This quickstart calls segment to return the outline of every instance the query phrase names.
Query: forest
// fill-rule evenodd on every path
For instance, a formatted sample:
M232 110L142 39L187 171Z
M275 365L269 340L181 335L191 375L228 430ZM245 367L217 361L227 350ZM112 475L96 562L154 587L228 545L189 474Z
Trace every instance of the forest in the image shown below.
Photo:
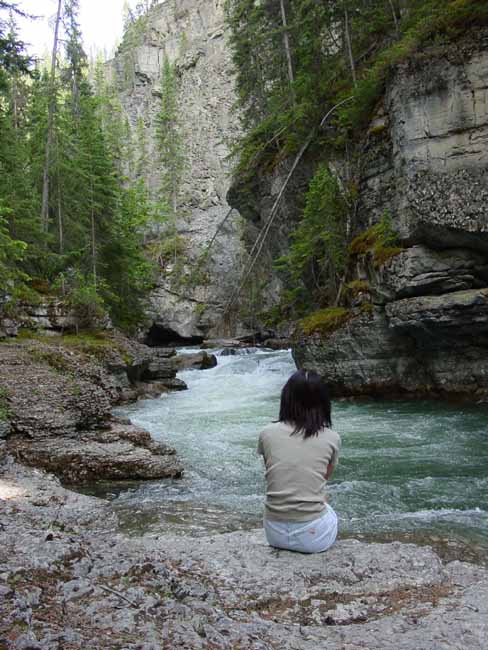
M0 300L5 302L5 310L12 312L24 301L34 304L45 295L57 296L77 314L81 326L91 327L109 315L115 324L128 331L133 330L142 319L145 297L155 282L157 265L145 244L146 230L167 218L168 209L163 196L150 197L141 174L143 148L135 146L114 85L108 81L102 57L90 61L84 50L79 24L79 0L59 0L55 19L52 52L47 60L32 60L18 34L15 20L25 16L16 2L0 1ZM128 15L127 29L147 7L141 7ZM165 111L161 123L171 118Z
M177 130L177 81L173 65L166 59L161 72L161 107L155 123L158 154L162 167L160 188L150 192L145 184L144 169L149 163L144 145L145 122L130 126L121 106L117 85L107 76L102 56L90 61L85 52L79 25L79 0L58 0L51 53L44 61L30 58L17 32L16 21L24 13L13 0L0 0L0 298L7 313L26 301L34 303L44 295L57 296L77 314L82 326L91 326L108 315L115 324L131 332L142 321L147 298L168 256L177 255L181 244L177 232L179 182L185 165L183 144ZM413 56L427 42L441 45L474 26L488 24L488 6L480 0L333 0L324 3L313 0L226 0L226 15L233 60L242 136L235 140L233 154L236 175L251 194L257 177L287 160L312 159L316 172L302 198L302 216L291 235L289 252L274 263L286 287L280 303L267 315L268 323L303 316L312 310L341 303L352 280L349 273L361 164L360 145L393 67ZM145 2L128 11L122 47L129 48L138 42L145 18L156 2ZM379 237L370 242L380 257L399 251L386 214ZM226 308L236 300L252 273L263 242L258 238L250 253L250 262ZM341 174L331 172L332 160L341 161ZM277 204L268 226L280 211ZM259 235L266 238L269 227Z

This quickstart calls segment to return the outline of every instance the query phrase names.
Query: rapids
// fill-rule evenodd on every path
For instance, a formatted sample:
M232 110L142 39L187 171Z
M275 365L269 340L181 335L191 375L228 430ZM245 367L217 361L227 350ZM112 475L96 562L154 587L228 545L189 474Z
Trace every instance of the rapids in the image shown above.
M435 535L488 546L488 407L459 405L425 401L365 402L336 401L333 405L333 426L341 434L343 447L339 465L328 487L330 502L340 516L341 533L368 536ZM111 498L126 530L135 533L179 532L194 535L252 527L260 524L264 486L262 462L255 452L257 437L262 426L277 417L280 389L295 367L289 352L246 349L233 356L218 356L218 367L209 370L180 372L179 376L189 385L188 391L163 395L160 399L142 401L117 411L176 448L186 468L183 480L105 486L96 490Z

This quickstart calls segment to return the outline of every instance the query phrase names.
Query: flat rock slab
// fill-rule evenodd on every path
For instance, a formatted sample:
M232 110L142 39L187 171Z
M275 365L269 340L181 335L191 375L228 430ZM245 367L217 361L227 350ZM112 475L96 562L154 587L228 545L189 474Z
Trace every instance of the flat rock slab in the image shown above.
M433 549L400 543L367 544L354 540L342 540L325 554L307 555L272 549L267 545L262 531L233 533L196 540L181 538L158 539L157 545L164 544L167 557L187 579L194 575L196 580L181 594L185 603L198 596L198 583L211 584L220 605L235 623L248 631L253 625L263 641L262 648L283 648L308 650L313 648L346 649L366 648L372 650L399 648L407 650L433 650L457 648L483 649L488 637L488 573L483 569L459 562L452 562L445 567Z
M172 536L129 538L118 532L116 518L109 503L63 490L58 481L46 474L7 462L0 469L0 647L9 650L109 649L114 650L285 650L392 650L485 650L488 636L488 570L457 561L444 565L433 550L403 543L369 544L353 540L341 540L325 554L305 555L270 549L261 530L226 534L197 539Z

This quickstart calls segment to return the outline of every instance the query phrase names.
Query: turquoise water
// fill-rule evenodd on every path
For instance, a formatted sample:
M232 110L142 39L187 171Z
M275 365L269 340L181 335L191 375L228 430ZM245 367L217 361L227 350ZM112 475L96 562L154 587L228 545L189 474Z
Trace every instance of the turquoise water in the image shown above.
M329 485L329 499L340 516L342 534L388 535L429 534L488 545L488 407L451 405L439 402L419 401L397 401L339 402L333 404L333 426L342 436L343 448L339 466ZM219 365L212 370L183 372L178 375L188 383L189 390L138 403L117 411L175 447L186 468L185 478L180 481L161 481L105 487L105 494L111 498L127 529L139 532L176 532L199 535L211 531L225 531L254 526L260 523L264 486L262 460L254 453L260 427L277 417L280 389L295 367L287 351L250 350L236 356L218 357Z

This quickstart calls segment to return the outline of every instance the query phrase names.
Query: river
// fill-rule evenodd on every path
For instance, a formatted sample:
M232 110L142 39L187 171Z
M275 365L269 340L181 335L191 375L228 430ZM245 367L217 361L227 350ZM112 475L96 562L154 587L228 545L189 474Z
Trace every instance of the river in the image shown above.
M342 534L400 537L410 534L444 537L488 547L488 406L451 405L440 402L413 401L336 401L333 405L333 427L341 434L343 445L340 463L328 489L331 503L339 515ZM234 356L218 356L218 366L211 370L182 372L178 374L188 385L189 391L166 394L159 399L145 400L116 411L175 447L186 468L185 477L181 480L113 485L97 488L97 492L111 498L126 530L135 533L178 532L195 535L253 527L260 523L264 486L262 461L255 453L257 437L262 426L277 417L280 389L295 367L289 352L247 349Z

